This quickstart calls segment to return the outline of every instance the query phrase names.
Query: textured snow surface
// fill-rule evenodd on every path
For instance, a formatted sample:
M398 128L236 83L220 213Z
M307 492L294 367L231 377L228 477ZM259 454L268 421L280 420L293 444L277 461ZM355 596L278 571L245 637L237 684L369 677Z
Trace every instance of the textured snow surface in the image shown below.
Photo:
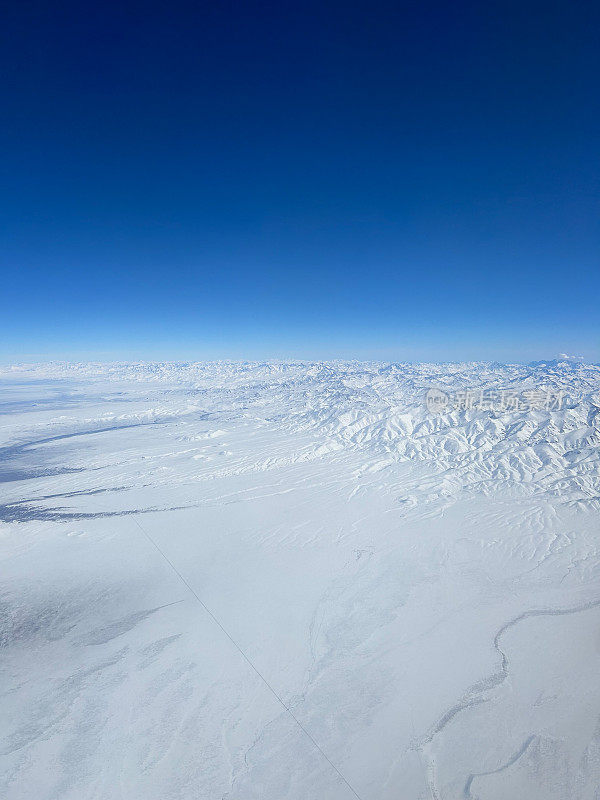
M0 369L0 693L0 796L13 800L169 800L173 798L219 800L522 800L597 800L600 794L600 367L574 363L417 365L346 363L224 363L24 365ZM448 406L439 414L430 413L424 400L432 387L456 398L473 389L493 398L509 395L560 398L540 407Z

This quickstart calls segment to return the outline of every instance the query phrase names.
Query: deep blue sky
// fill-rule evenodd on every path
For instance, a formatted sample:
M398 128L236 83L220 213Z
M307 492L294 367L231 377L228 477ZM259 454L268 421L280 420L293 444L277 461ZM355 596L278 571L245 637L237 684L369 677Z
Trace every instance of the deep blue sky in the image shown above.
M0 359L41 358L350 357L398 359L534 359L562 351L600 360L599 301L600 6L595 2L274 3L39 3L14 1L2 19L2 124L1 128L2 303Z

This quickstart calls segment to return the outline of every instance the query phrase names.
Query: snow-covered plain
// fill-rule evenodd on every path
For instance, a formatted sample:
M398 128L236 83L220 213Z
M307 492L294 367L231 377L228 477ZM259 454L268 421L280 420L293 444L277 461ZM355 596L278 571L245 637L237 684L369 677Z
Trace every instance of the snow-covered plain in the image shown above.
M49 364L0 369L1 734L0 795L8 800L172 800L419 800L596 800L600 795L600 368L567 362L530 365L397 365L350 363ZM450 405L433 414L424 401L431 387L457 397L467 389L486 391L491 407ZM550 407L500 407L497 397L504 392L559 397Z

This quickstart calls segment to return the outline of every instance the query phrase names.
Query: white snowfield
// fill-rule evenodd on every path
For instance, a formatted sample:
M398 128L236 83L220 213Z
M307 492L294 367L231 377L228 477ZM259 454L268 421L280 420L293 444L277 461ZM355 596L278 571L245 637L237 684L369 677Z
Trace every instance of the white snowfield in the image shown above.
M600 798L600 367L566 362L529 365L316 363L54 364L0 368L0 476L1 628L0 796L10 800L577 800ZM425 403L429 389L438 404L432 412Z

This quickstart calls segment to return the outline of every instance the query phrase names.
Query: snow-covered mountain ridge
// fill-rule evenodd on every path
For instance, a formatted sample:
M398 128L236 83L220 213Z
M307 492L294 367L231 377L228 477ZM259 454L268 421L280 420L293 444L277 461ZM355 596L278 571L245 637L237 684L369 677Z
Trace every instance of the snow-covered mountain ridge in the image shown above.
M244 414L290 430L311 431L320 444L315 453L336 449L358 449L382 468L389 462L423 461L431 476L444 475L442 492L450 497L469 490L486 493L508 490L524 493L542 492L563 502L600 508L600 366L556 361L530 365L506 365L483 363L410 365L351 362L236 362L87 364L65 363L17 366L0 370L0 378L79 380L89 385L117 384L138 399L150 391L149 400L161 398L158 406L150 401L145 413L119 414L113 421L151 421L201 412ZM450 401L442 413L432 413L427 404L427 393L431 388L443 391ZM65 418L52 418L51 427L61 433ZM100 420L86 419L86 424L104 424L106 415Z

